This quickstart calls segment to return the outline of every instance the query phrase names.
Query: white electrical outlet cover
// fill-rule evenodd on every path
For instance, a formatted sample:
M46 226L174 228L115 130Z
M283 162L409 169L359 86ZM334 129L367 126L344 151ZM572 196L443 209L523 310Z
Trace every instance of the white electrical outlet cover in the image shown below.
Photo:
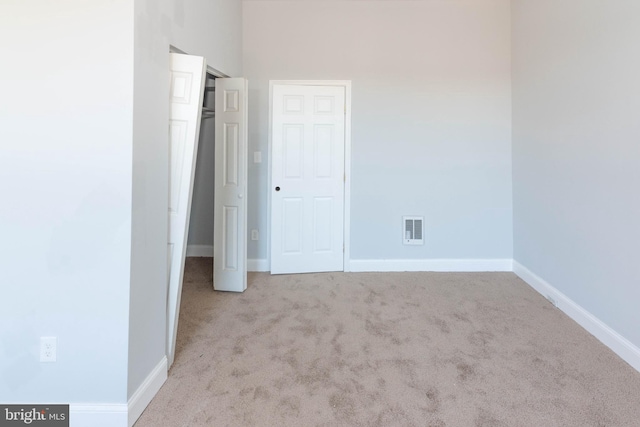
M40 362L56 362L57 356L57 337L41 337L40 342Z

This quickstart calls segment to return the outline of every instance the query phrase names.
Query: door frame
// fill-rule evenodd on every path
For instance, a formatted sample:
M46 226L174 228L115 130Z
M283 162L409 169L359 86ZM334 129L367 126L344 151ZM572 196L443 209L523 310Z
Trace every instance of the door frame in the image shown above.
M344 194L344 203L343 222L344 226L343 237L344 248L343 259L343 271L347 272L351 271L350 266L350 244L351 180L351 110L352 106L351 99L351 80L269 80L269 111L268 134L268 154L269 158L267 174L268 174L267 187L267 237L266 241L267 247L267 260L270 271L271 261L271 220L272 198L272 157L273 97L273 85L309 86L326 86L343 87L345 90L345 138L344 165L345 169Z

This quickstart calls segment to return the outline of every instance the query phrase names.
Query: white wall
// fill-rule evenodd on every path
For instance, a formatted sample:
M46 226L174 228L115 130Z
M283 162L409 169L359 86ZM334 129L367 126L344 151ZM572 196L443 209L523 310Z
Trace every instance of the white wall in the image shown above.
M0 142L0 192L4 198L0 212L2 307L0 313L0 402L125 404L165 355L166 323L168 156L168 57L170 43L188 53L206 56L210 65L233 76L241 72L241 2L233 0L191 2L126 0L67 1L62 4L43 1L25 2L10 0L0 6L0 46L3 52ZM39 363L39 336L58 336L58 362L49 364Z
M168 154L168 138L169 90L168 77L170 45L190 54L204 56L210 66L231 76L241 75L241 4L239 0L201 0L186 2L179 0L135 0L135 60L133 146L133 217L129 354L128 397L132 395L165 355L165 343L167 260Z
M640 52L638 48L640 3L633 1L602 2L597 0L535 1L514 0L513 5L513 45L514 119L513 123L514 247L514 259L542 278L631 342L640 348L640 311L637 306L640 299L640 166Z
M0 401L4 403L77 403L126 402L131 222L133 63L133 18L131 2L126 0L67 1L63 4L46 0L4 0L0 7L0 50L3 56L0 83L0 187L2 202L0 209L0 286L2 290L0 314ZM58 336L57 363L39 363L39 340L40 336Z
M263 151L263 164L249 164L249 229L259 228L263 237L259 242L249 242L249 258L267 258L266 230L268 146L268 80L273 79L351 79L353 89L351 259L484 259L512 257L512 225L510 81L510 12L508 0L441 1L383 1L332 2L320 1L244 1L243 6L244 28L244 73L250 84L249 137L250 152ZM402 215L424 215L426 219L426 243L424 247L402 245Z

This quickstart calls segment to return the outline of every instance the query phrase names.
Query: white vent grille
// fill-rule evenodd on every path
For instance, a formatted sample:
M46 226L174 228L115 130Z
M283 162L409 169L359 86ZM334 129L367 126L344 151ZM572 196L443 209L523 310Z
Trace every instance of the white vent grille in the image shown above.
M424 238L423 227L424 219L423 217L409 216L403 216L403 243L406 245L424 245Z

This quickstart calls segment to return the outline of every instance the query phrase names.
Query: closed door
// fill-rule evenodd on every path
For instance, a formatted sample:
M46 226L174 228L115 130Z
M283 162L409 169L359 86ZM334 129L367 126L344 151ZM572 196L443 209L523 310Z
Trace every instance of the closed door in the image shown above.
M339 86L285 85L274 85L272 96L272 141L271 164L272 168L271 255L271 274L337 271L343 271L344 235L345 138L345 88Z

